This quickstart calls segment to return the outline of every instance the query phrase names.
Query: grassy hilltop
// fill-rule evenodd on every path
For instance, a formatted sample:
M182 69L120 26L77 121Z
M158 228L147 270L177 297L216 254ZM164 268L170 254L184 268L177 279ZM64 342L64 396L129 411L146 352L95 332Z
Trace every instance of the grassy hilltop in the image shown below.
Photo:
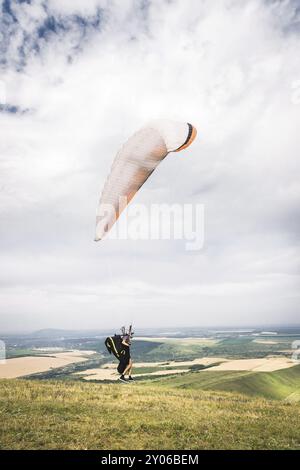
M172 382L181 379L173 377L170 384L166 378L153 383L117 384L98 384L78 382L15 380L0 380L0 411L1 415L0 448L5 449L200 449L300 449L300 408L298 403L252 398L241 394L223 391L202 391L186 383L187 389ZM202 373L190 373L184 380L198 379Z

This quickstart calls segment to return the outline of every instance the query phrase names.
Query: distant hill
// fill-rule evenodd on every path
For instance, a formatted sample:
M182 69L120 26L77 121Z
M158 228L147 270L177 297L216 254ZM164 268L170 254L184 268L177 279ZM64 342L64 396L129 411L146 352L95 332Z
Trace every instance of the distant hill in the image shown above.
M69 330L49 328L50 329L44 329L38 330L28 335L33 338L45 338L43 339L49 338L53 339L54 338L77 338L88 337L103 336L107 333L103 330Z
M288 403L248 397L240 394L221 391L213 392L191 389L174 388L174 386L162 387L157 383L147 386L140 384L98 384L66 381L1 380L0 385L0 406L1 414L0 449L185 449L300 449L300 406L296 403ZM119 424L124 419L125 432ZM202 372L189 375L202 377Z

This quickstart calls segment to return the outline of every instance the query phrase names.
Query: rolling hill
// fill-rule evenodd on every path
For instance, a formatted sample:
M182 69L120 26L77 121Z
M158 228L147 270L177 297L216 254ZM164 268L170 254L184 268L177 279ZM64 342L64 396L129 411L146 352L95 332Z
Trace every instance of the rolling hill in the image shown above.
M183 376L166 381L162 379L151 384L100 384L64 381L0 380L0 412L1 416L0 445L2 449L211 449L300 449L300 407L297 403L255 398L222 390L214 391L203 391L196 384L201 373L188 374L193 377L194 385L173 382L182 380ZM231 379L226 381L215 381L215 387L228 387ZM212 382L206 386L212 387Z
M161 386L175 387L181 389L193 389L213 391L223 391L243 394L255 397L263 397L268 399L289 400L289 398L295 402L300 400L300 365L290 368L273 372L229 371L213 371L207 370L175 376L170 376L156 381Z

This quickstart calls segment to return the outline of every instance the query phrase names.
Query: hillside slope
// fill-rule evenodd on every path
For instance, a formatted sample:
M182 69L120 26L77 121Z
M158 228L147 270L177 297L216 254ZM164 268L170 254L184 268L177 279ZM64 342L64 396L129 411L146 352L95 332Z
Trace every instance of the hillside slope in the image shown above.
M0 411L1 415L0 448L6 449L213 449L300 449L300 408L298 404L249 398L237 394L196 390L183 390L155 385L149 386L134 384L93 384L89 383L19 380L1 380L0 385Z
M245 394L251 396L262 397L270 399L278 399L283 400L292 397L295 402L300 396L300 365L291 368L272 372L226 371L212 371L208 370L160 379L158 383L165 386L186 389L197 389L215 391L224 391Z

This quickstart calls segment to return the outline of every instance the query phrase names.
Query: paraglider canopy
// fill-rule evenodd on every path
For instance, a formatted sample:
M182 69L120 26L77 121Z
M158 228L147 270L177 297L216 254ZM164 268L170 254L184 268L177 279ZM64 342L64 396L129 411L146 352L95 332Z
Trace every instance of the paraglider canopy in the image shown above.
M171 152L178 152L188 147L196 137L197 131L190 123L167 120L154 120L139 130L132 136L128 140L118 152L113 162L110 173L105 183L97 210L96 225L96 232L95 241L99 241L108 233L122 212L136 193L163 159Z

